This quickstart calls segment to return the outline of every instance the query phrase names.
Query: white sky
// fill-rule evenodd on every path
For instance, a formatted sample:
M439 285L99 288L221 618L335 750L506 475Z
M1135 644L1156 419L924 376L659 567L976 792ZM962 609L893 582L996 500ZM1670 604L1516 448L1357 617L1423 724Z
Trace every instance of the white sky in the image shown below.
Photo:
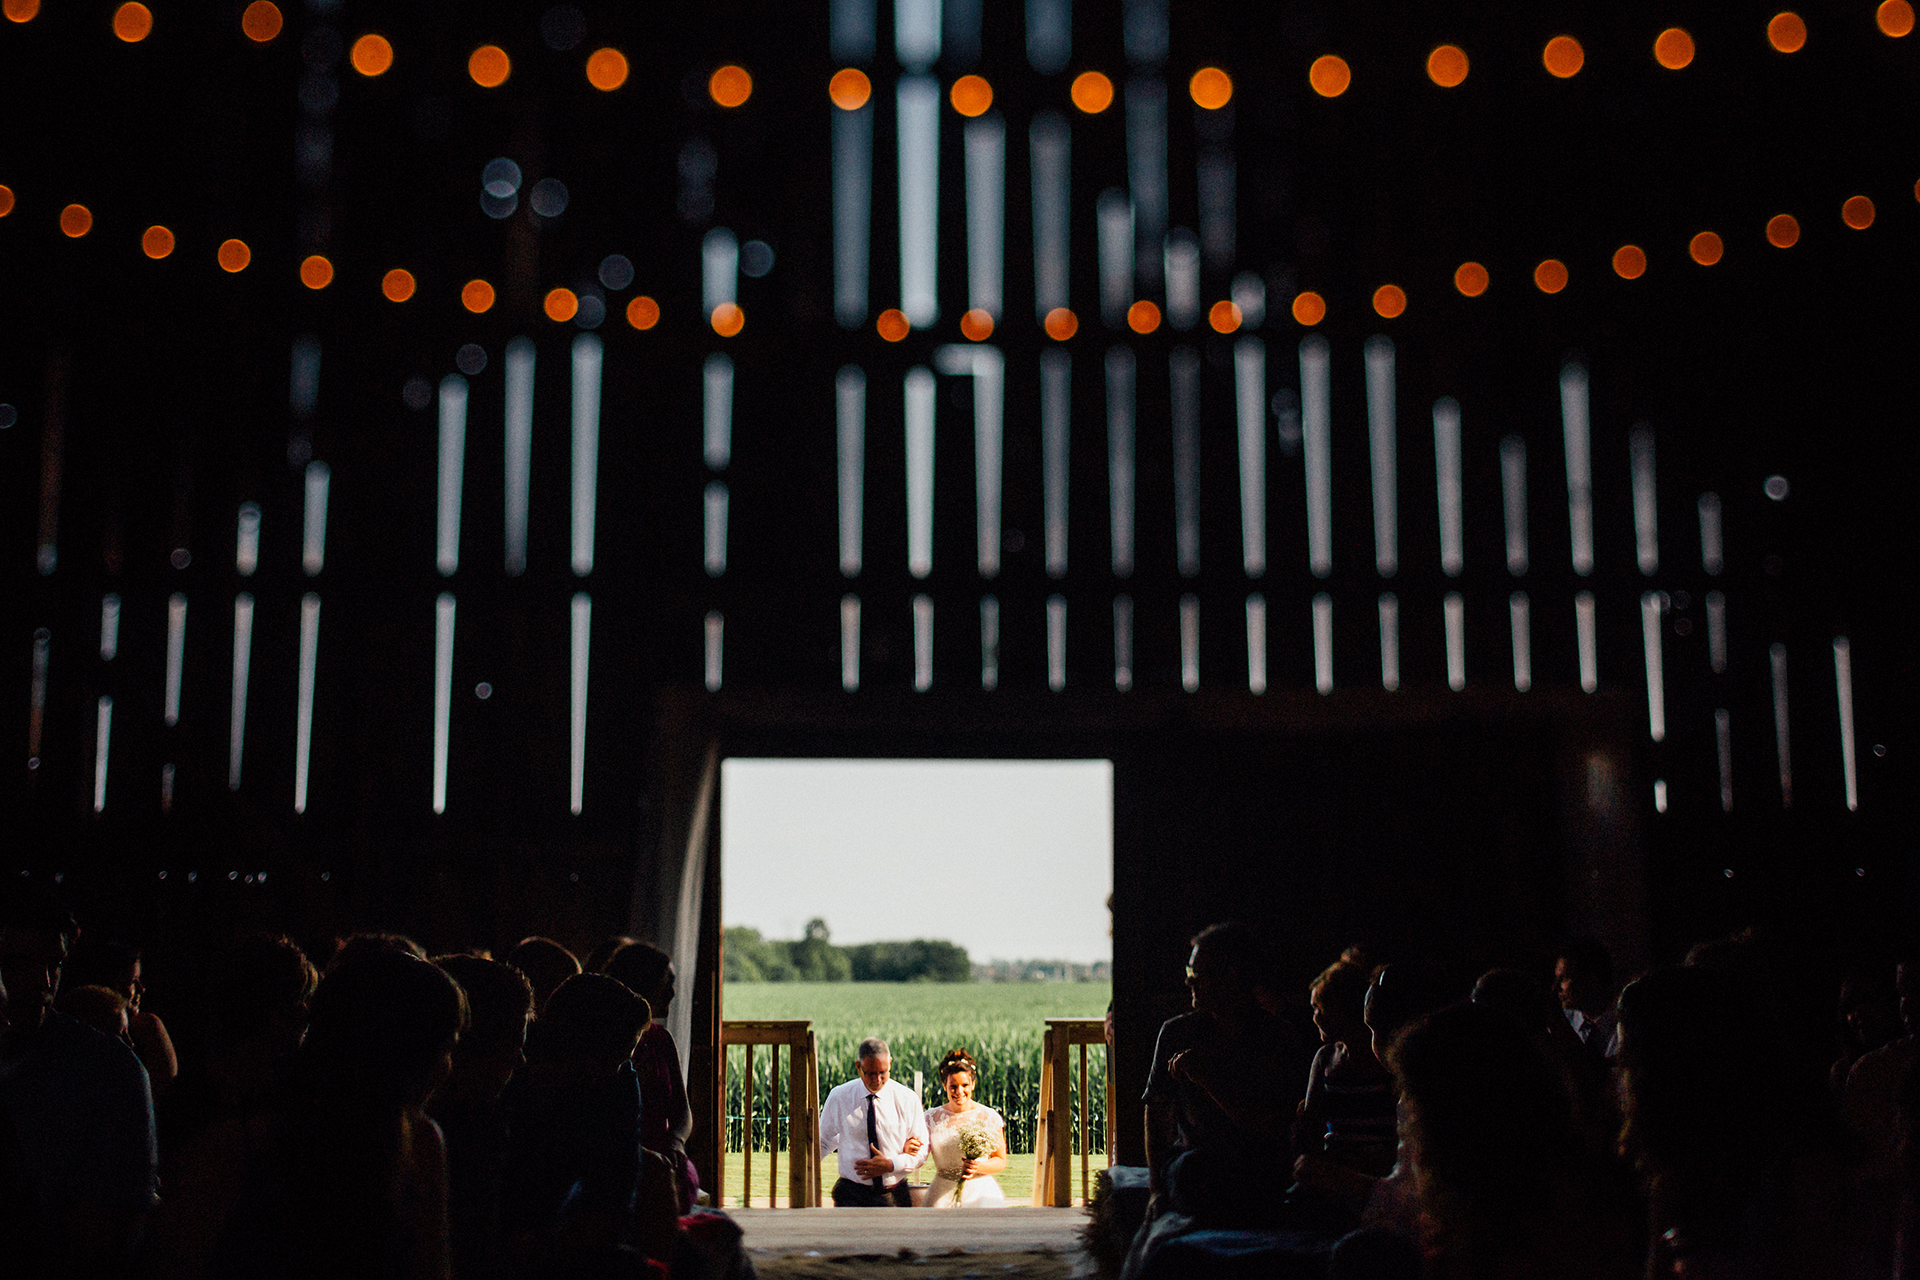
M754 926L769 938L796 939L812 916L826 920L837 945L925 937L962 944L973 960L1052 959L1088 962L1112 957L1106 905L1112 878L1112 764L1108 761L800 760L727 759L722 766L721 840L724 925Z

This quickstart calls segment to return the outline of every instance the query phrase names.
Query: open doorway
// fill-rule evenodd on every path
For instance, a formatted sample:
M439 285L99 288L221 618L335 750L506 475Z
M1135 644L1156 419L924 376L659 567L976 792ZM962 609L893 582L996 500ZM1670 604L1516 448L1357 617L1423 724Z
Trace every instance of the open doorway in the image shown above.
M818 1061L817 1097L854 1075L854 1049L866 1036L883 1036L893 1049L893 1075L932 1108L943 1101L935 1069L949 1050L963 1047L980 1062L975 1097L1004 1116L1011 1160L999 1180L1010 1204L1030 1203L1041 1114L1042 1041L1046 1018L1100 1019L1111 1001L1113 825L1113 766L1108 760L732 759L722 763L720 828L723 946L722 1018L728 1022L810 1022ZM783 1204L793 1171L773 1163L790 1160L790 1082L763 1048L755 1061L749 1095L746 1046L736 1046L726 1067L726 1177L717 1180L723 1203ZM1073 1103L1100 1164L1105 1164L1105 1048L1095 1047L1090 1088ZM835 1157L822 1152L821 1188L838 1176Z

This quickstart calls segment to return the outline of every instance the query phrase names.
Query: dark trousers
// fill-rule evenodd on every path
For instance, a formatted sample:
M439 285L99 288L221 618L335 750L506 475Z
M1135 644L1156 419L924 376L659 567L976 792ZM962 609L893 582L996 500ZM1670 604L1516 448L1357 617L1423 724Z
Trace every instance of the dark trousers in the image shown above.
M843 1177L838 1179L831 1189L832 1200L837 1207L911 1207L911 1197L908 1185L904 1180L890 1187L882 1187L863 1182L857 1182Z

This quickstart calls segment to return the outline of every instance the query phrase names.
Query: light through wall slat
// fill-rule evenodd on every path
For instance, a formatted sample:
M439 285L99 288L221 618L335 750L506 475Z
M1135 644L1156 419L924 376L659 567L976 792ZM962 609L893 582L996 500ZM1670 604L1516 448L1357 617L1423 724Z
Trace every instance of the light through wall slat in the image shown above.
M536 354L534 344L523 336L508 342L505 355L504 391L505 395L505 487L504 491L505 571L509 576L520 576L526 570L531 484L532 424Z
M997 689L1000 671L1000 602L994 595L984 595L981 601L981 688L989 692Z
M1845 635L1834 638L1833 646L1843 771L1844 797L1848 811L1856 811L1859 807L1853 688L1850 641Z
M714 480L705 487L703 502L703 562L706 573L711 577L719 577L725 573L727 565L727 542L729 503L728 485Z
M858 595L848 594L843 596L840 604L841 636L841 676L843 691L856 692L860 684L860 635L861 605Z
M1134 614L1132 597L1123 594L1115 597L1113 610L1114 630L1114 656L1115 672L1114 681L1116 690L1123 692L1131 690L1134 680L1133 646Z
M924 692L931 688L933 667L933 636L934 606L930 596L922 593L914 596L911 603L913 628L914 684L915 691Z
M938 249L938 150L940 99L938 82L930 76L912 75L902 77L896 88L900 265L900 307L912 326L930 328L938 317L937 269Z
M1364 349L1377 573L1389 578L1397 572L1397 428L1395 350L1392 341L1377 335L1367 340Z
M164 721L169 726L177 725L180 718L184 668L184 652L188 605L188 598L182 593L171 594L168 603L168 612L164 701Z
M93 794L93 809L97 814L104 811L108 778L113 701L109 695L98 698L96 722L96 753Z
M1198 691L1200 679L1200 609L1198 597L1190 593L1182 596L1179 602L1179 619L1181 662L1181 681L1183 690L1192 693Z
M1040 361L1043 482L1043 504L1045 567L1049 576L1058 579L1068 571L1068 519L1071 395L1071 357L1063 350L1046 350Z
M307 577L317 576L324 568L328 505L330 485L330 468L325 462L315 461L308 464L304 473L304 496L302 568Z
M1640 602L1647 690L1650 737L1655 742L1663 742L1666 732L1662 635L1663 602L1659 592L1647 592L1642 595Z
M570 811L577 816L583 812L592 602L589 593L579 592L572 597L570 614L570 752L569 756L570 784Z
M1136 362L1131 348L1116 346L1109 349L1105 359L1107 404L1108 456L1112 574L1124 579L1133 573L1135 545L1135 510Z
M435 645L432 798L433 813L445 813L450 744L450 723L456 604L453 594L443 592L438 596L435 606Z
M1167 234L1163 248L1163 260L1167 320L1172 328L1179 331L1190 330L1198 324L1201 316L1200 251L1198 241L1190 230L1176 227Z
M1704 572L1711 576L1718 576L1724 569L1724 542L1721 499L1717 493L1707 492L1701 495L1697 505L1700 531L1702 564Z
M1630 433L1630 474L1637 563L1642 575L1650 576L1657 572L1659 564L1655 456L1655 442L1653 433L1644 423Z
M99 651L101 660L105 662L113 661L117 655L122 608L122 600L118 593L109 592L102 596Z
M1268 685L1267 621L1266 601L1263 595L1256 593L1248 595L1246 602L1246 620L1248 655L1248 692L1257 695L1266 693Z
M1434 431L1441 568L1446 577L1459 577L1464 568L1462 434L1460 405L1451 397L1442 397L1434 403L1432 415Z
M572 388L571 411L572 445L571 503L571 568L575 576L584 577L593 571L595 556L595 530L603 352L601 341L591 333L577 336L572 347Z
M1026 0L1025 10L1027 58L1033 70L1042 75L1052 75L1064 69L1071 56L1071 0Z
M1124 90L1128 179L1135 215L1135 273L1137 286L1143 297L1162 293L1163 286L1163 243L1167 227L1168 194L1167 171L1167 90L1163 80L1138 74L1128 80Z
M1400 661L1400 637L1398 599L1394 592L1384 592L1378 598L1378 613L1382 688L1387 691L1398 691L1401 682Z
M896 56L903 66L916 70L927 68L940 57L942 30L942 0L894 0L894 28Z
M838 371L835 388L839 532L839 562L842 575L852 579L861 573L863 554L864 472L864 444L866 409L866 376L858 366L846 365Z
M1003 313L1006 167L1004 122L997 112L968 121L962 130L965 166L968 267L968 307L987 312L998 323Z
M1776 642L1770 646L1769 653L1777 760L1782 804L1782 808L1791 808L1793 797L1793 778L1789 726L1788 678L1788 658L1786 645Z
M245 502L240 505L237 519L235 569L241 577L250 577L256 571L259 559L261 520L261 508L253 502Z
M722 687L723 663L724 617L720 611L709 611L704 618L704 684L707 692L718 692Z
M728 355L716 352L708 355L703 368L703 456L708 468L718 470L728 466L730 462L734 404L734 363Z
M1591 592L1581 590L1575 597L1576 644L1580 686L1585 693L1595 693L1598 684L1597 663L1597 622L1595 598Z
M1066 684L1066 654L1067 636L1066 632L1067 602L1063 596L1056 594L1047 598L1046 605L1048 687L1053 692L1062 692Z
M1267 409L1265 344L1256 337L1244 337L1234 344L1234 361L1236 418L1238 430L1243 566L1248 578L1259 578L1266 570L1267 513L1266 509L1267 469L1265 425Z
M1508 435L1501 440L1500 451L1506 560L1509 573L1514 576L1526 575L1529 567L1528 509L1526 476L1526 449L1524 439L1518 435Z
M1710 667L1715 674L1723 674L1727 671L1729 655L1726 598L1723 592L1711 589L1705 596Z
M1301 417L1308 523L1308 559L1312 574L1323 579L1332 572L1331 538L1332 530L1331 462L1330 457L1331 405L1330 347L1327 340L1315 334L1302 341L1299 350Z
M1514 686L1517 692L1528 692L1532 684L1532 669L1530 635L1530 601L1526 592L1516 592L1510 595L1510 624Z
M1465 650L1465 613L1463 596L1458 592L1448 592L1443 599L1443 620L1448 686L1457 693L1465 688L1467 678Z
M1314 596L1312 602L1312 627L1316 690L1323 696L1333 691L1332 612L1332 599L1328 593L1322 592Z
M1715 710L1716 751L1719 775L1721 805L1724 812L1731 812L1733 804L1732 747L1730 721L1730 712L1725 708Z
M1181 577L1196 577L1200 570L1199 484L1200 480L1200 377L1198 356L1191 347L1176 347L1169 357L1173 449L1176 562Z
M871 100L851 112L834 108L832 124L835 319L845 328L858 328L864 324L869 310L873 130L874 106Z
M317 593L307 592L301 600L299 661L297 690L294 795L295 813L304 813L308 806L315 691L317 679L317 652L322 600Z
M462 376L451 374L442 379L438 389L438 469L436 537L436 566L442 577L454 574L458 567L468 402L468 385Z
M1043 321L1051 310L1069 306L1069 229L1071 132L1066 120L1054 111L1043 111L1034 118L1029 130L1032 203L1036 314Z
M1594 559L1588 371L1583 364L1569 363L1562 368L1560 391L1569 504L1572 565L1576 574L1586 576L1593 572Z
M905 434L908 526L908 568L913 577L926 578L932 570L933 550L933 513L935 405L935 384L933 374L925 367L914 367L905 377Z
M237 792L241 784L250 675L251 647L255 606L254 596L243 591L235 596L232 654L232 675L230 699L229 752L229 789Z
M709 318L722 305L737 304L739 250L737 238L730 229L716 227L707 232L702 241L702 267L703 309Z
M1108 327L1118 329L1126 323L1126 314L1134 299L1133 276L1134 219L1132 202L1125 192L1114 187L1102 192L1096 203L1096 237L1102 320Z

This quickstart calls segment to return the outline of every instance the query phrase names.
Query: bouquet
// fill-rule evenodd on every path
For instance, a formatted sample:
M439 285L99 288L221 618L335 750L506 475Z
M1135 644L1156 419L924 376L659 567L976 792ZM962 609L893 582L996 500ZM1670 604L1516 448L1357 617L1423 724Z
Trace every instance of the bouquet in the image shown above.
M991 1155L998 1145L998 1135L980 1118L971 1118L960 1123L956 1137L962 1160L979 1160ZM956 1184L953 1203L956 1207L960 1204L966 1180L956 1172Z

